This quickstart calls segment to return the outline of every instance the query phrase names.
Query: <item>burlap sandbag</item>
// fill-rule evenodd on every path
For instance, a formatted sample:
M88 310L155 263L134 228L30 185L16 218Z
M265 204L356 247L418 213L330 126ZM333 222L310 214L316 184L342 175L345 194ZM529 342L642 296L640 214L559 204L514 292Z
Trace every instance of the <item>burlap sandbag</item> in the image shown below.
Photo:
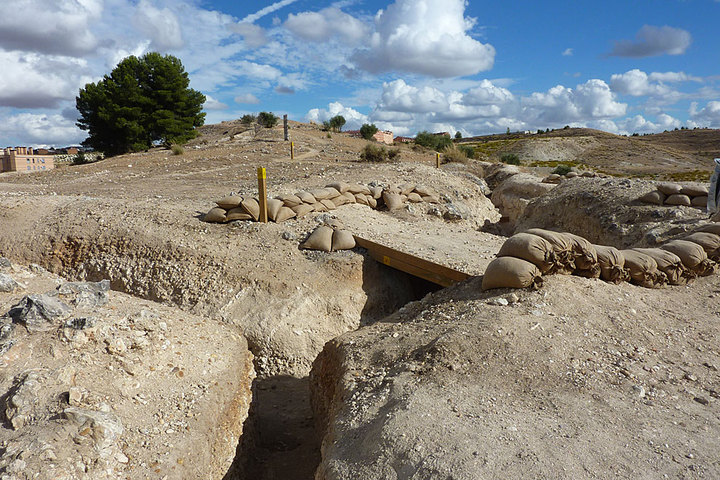
M337 197L341 195L341 192L336 189L332 187L325 187L324 189L328 194L327 199L332 200Z
M281 200L282 200L285 206L292 208L296 206L301 205L303 202L300 198L295 195L289 194L287 195L283 195L276 197Z
M675 184L664 183L657 186L657 190L669 196L671 195L678 194L682 191L682 186Z
M313 211L318 212L327 212L329 211L327 207L323 204L321 202L317 202L313 204L312 203Z
M390 211L396 210L402 208L403 202L401 196L397 193L390 193L384 190L383 195L383 199L385 204Z
M351 184L348 188L347 192L349 192L355 194L363 194L367 195L371 194L370 188L365 185L357 184Z
M497 255L499 257L516 257L530 262L537 266L542 273L550 272L556 265L556 260L553 247L549 242L541 237L527 233L519 233L514 235L504 242Z
M398 186L402 195L409 195L415 189L416 185L412 183L405 183Z
M691 202L690 198L686 195L680 194L673 194L668 196L665 200L664 204L666 205L689 206L691 206Z
M349 231L345 230L335 230L332 237L332 251L343 250L348 250L354 248L356 244L355 240L353 236Z
M483 276L482 285L482 289L486 290L498 288L531 288L536 289L542 286L542 279L540 270L534 264L522 259L508 256L494 259L488 266Z
M309 213L314 211L313 207L310 205L302 203L302 204L292 207L292 211L295 213L298 218L306 215Z
M295 193L296 196L301 199L303 203L306 203L311 205L317 202L318 201L310 192L304 191L300 191Z
M257 221L259 217L260 209L259 205L257 200L253 198L246 198L241 202L241 206L245 211L247 213L252 216L253 220Z
M552 245L554 251L556 264L552 271L547 273L567 274L571 274L575 271L574 254L572 249L573 243L566 237L558 232L551 231L537 228L533 228L524 232L542 237Z
M656 262L658 270L666 274L668 283L672 285L685 285L695 278L694 274L684 266L680 258L672 252L658 248L635 248L634 251L648 255Z
M268 218L272 221L276 221L277 215L280 210L284 205L284 203L277 199L268 199L267 202L267 206Z
M221 223L226 221L226 213L225 209L218 207L213 207L204 215L203 220L210 223Z
M377 200L377 199L381 198L383 190L382 187L376 186L374 187L370 187L371 195L373 198Z
M323 199L325 200L320 200L320 204L321 202L328 210L329 211L337 209L335 204L332 200L328 199Z
M629 272L625 267L625 259L621 251L616 248L611 246L593 245L596 251L601 271L601 279L608 282L616 284L631 280Z
M571 248L574 256L573 261L575 268L574 274L589 278L599 278L601 271L598 261L596 252L592 244L584 238L571 233L561 233L571 245Z
M329 198L331 194L329 190L324 188L322 189L314 189L309 191L310 194L314 196L314 198L318 201Z
M241 207L237 207L229 210L226 215L226 221L230 221L243 220L241 221L253 220L253 217L249 214Z
M682 240L673 240L659 247L673 253L679 257L686 268L692 271L699 276L704 276L711 275L715 270L715 263L708 259L707 255L703 247L690 241Z
M686 185L682 187L680 194L681 193L687 195L691 197L703 196L707 197L709 191L707 185Z
M292 218L296 217L296 214L294 210L288 207L283 206L279 210L275 219L275 222L280 223Z
M708 197L709 196L706 195L702 196L696 196L691 198L691 202L692 206L705 208L707 205Z
M658 205L663 205L666 198L665 194L659 191L655 190L644 195L638 199L643 202Z
M349 190L350 184L345 182L337 181L326 185L326 187L330 187L336 189L340 194L344 193Z
M700 227L696 229L695 228L695 232L703 232L712 233L718 235L720 235L720 223L715 222L717 223L709 223Z
M440 201L438 197L434 195L422 195L422 198L424 202L436 204L441 202Z
M356 202L355 195L349 191L342 194L342 196L344 196L346 200L346 203L351 204L357 203Z
M374 209L378 207L378 200L377 200L371 195L367 195L366 198L368 202L368 206Z
M414 192L411 192L407 194L408 200L409 202L414 203L419 203L424 202L422 198L419 194Z
M666 275L658 270L657 264L653 258L645 254L632 250L620 250L625 260L624 266L629 272L631 282L638 285L648 288L658 288L663 286L667 281Z
M368 196L363 194L355 194L356 202L357 203L363 205L368 205L368 199L367 201Z
M325 226L320 226L315 229L301 246L301 247L305 249L318 250L327 252L331 251L332 246L333 230L331 227Z
M423 196L436 196L437 194L434 190L426 186L422 185L416 185L414 191L420 195Z
M709 232L694 232L681 240L690 241L699 245L703 248L710 259L714 261L720 261L720 236Z
M344 195L342 194L337 197L333 199L332 200L336 207L339 207L348 203L348 198Z
M241 196L231 195L232 196L227 196L215 202L221 208L228 210L235 208L239 206L243 199Z

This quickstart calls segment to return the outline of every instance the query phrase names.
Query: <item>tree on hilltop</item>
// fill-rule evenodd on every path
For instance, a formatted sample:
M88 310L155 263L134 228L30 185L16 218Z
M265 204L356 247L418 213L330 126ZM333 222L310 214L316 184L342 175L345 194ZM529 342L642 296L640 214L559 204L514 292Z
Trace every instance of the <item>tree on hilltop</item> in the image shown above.
M363 124L360 128L360 133L362 137L363 138L367 140L371 140L373 137L378 131L378 129L376 125L372 124Z
M88 83L80 90L76 100L76 107L81 115L76 126L88 132L88 137L82 144L110 155L147 149L158 142L167 146L184 143L198 135L195 128L203 125L205 116L202 109L206 97L201 93L189 88L189 79L179 59L170 55L163 56L154 51L140 57L130 56L121 61L111 72L96 83Z

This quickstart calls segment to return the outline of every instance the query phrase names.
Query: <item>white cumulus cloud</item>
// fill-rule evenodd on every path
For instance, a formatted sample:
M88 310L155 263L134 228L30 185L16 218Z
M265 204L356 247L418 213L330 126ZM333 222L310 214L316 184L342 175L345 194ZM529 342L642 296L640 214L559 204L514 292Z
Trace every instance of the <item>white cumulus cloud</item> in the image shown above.
M359 20L335 7L330 7L316 12L301 12L297 14L290 14L284 25L291 32L302 39L314 42L323 42L335 37L339 38L349 44L357 44L369 34L369 27Z
M607 119L624 115L628 105L616 101L613 93L604 81L597 79L592 79L578 86L574 89L559 85L543 93L538 92L522 99L524 117L532 123L546 123L550 124L580 122L601 119Z
M372 35L369 49L359 50L351 58L361 68L372 73L391 71L402 71L422 74L437 77L447 77L471 75L492 68L496 51L492 45L480 43L467 33L474 25L474 20L464 17L466 4L465 0L397 0L377 14L375 20L376 31Z
M636 35L635 41L627 40L617 41L610 55L615 56L636 58L663 55L677 55L684 54L692 42L691 34L685 30L668 26L657 27L657 26L644 25Z
M690 117L692 122L691 126L716 128L720 128L720 101L713 100L707 103L706 106L698 110L698 105L694 101L691 105L690 110Z
M249 93L245 94L239 95L234 98L234 101L239 104L258 104L261 102L260 101L255 95Z
M305 119L310 122L321 123L335 116L340 115L344 117L346 121L344 128L346 130L354 130L359 129L362 124L368 122L368 118L367 116L352 108L344 106L339 102L333 102L329 104L327 109L322 109L316 108L312 109L306 114Z
M136 28L151 40L151 48L155 50L164 51L172 49L177 49L183 46L183 42L179 20L175 14L168 8L160 9L156 8L148 0L142 0L138 5L136 13L133 18Z

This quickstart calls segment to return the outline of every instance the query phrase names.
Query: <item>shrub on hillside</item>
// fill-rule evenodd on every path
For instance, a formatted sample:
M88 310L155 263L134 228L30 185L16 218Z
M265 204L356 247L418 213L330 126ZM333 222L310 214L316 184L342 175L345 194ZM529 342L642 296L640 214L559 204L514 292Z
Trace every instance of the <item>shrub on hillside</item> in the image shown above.
M475 157L475 152L474 148L468 145L461 145L457 147L460 150L465 154L468 159L474 159Z
M256 122L257 118L255 115L251 114L246 114L241 117L240 122L245 125L250 125Z
M551 173L561 175L565 175L571 171L571 165L561 164L556 167Z
M451 146L445 149L442 155L443 163L466 163L468 159L466 153L455 145L451 145Z
M175 155L180 155L184 154L184 149L182 146L175 144L171 146L171 150L174 156Z
M399 154L398 149L388 149L384 146L368 143L363 149L360 155L360 159L365 162L381 162L390 161L396 159Z
M448 137L444 135L435 135L426 131L422 131L417 134L414 141L415 144L440 152L452 145L452 140Z
M520 161L519 157L515 154L503 154L501 157L501 162L512 165L520 165Z
M257 116L257 122L261 125L266 128L271 128L277 125L279 118L271 112L260 112Z

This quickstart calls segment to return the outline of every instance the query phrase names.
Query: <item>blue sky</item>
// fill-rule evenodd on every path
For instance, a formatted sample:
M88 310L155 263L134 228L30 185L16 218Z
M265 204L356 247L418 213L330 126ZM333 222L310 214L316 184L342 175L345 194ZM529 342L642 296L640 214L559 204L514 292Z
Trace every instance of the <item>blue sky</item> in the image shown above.
M657 132L680 127L720 127L720 0L652 0L589 2L499 2L451 0L318 1L300 0L255 1L203 0L5 0L0 3L0 60L4 67L0 76L0 145L66 145L80 143L86 135L75 126L74 100L79 88L109 72L126 55L158 51L179 56L190 76L192 87L206 94L207 123L234 119L251 112L270 111L301 121L323 121L339 113L347 119L346 128L358 128L363 123L373 123L398 135L413 135L420 130L461 132L466 135L575 126L587 126L621 134Z

